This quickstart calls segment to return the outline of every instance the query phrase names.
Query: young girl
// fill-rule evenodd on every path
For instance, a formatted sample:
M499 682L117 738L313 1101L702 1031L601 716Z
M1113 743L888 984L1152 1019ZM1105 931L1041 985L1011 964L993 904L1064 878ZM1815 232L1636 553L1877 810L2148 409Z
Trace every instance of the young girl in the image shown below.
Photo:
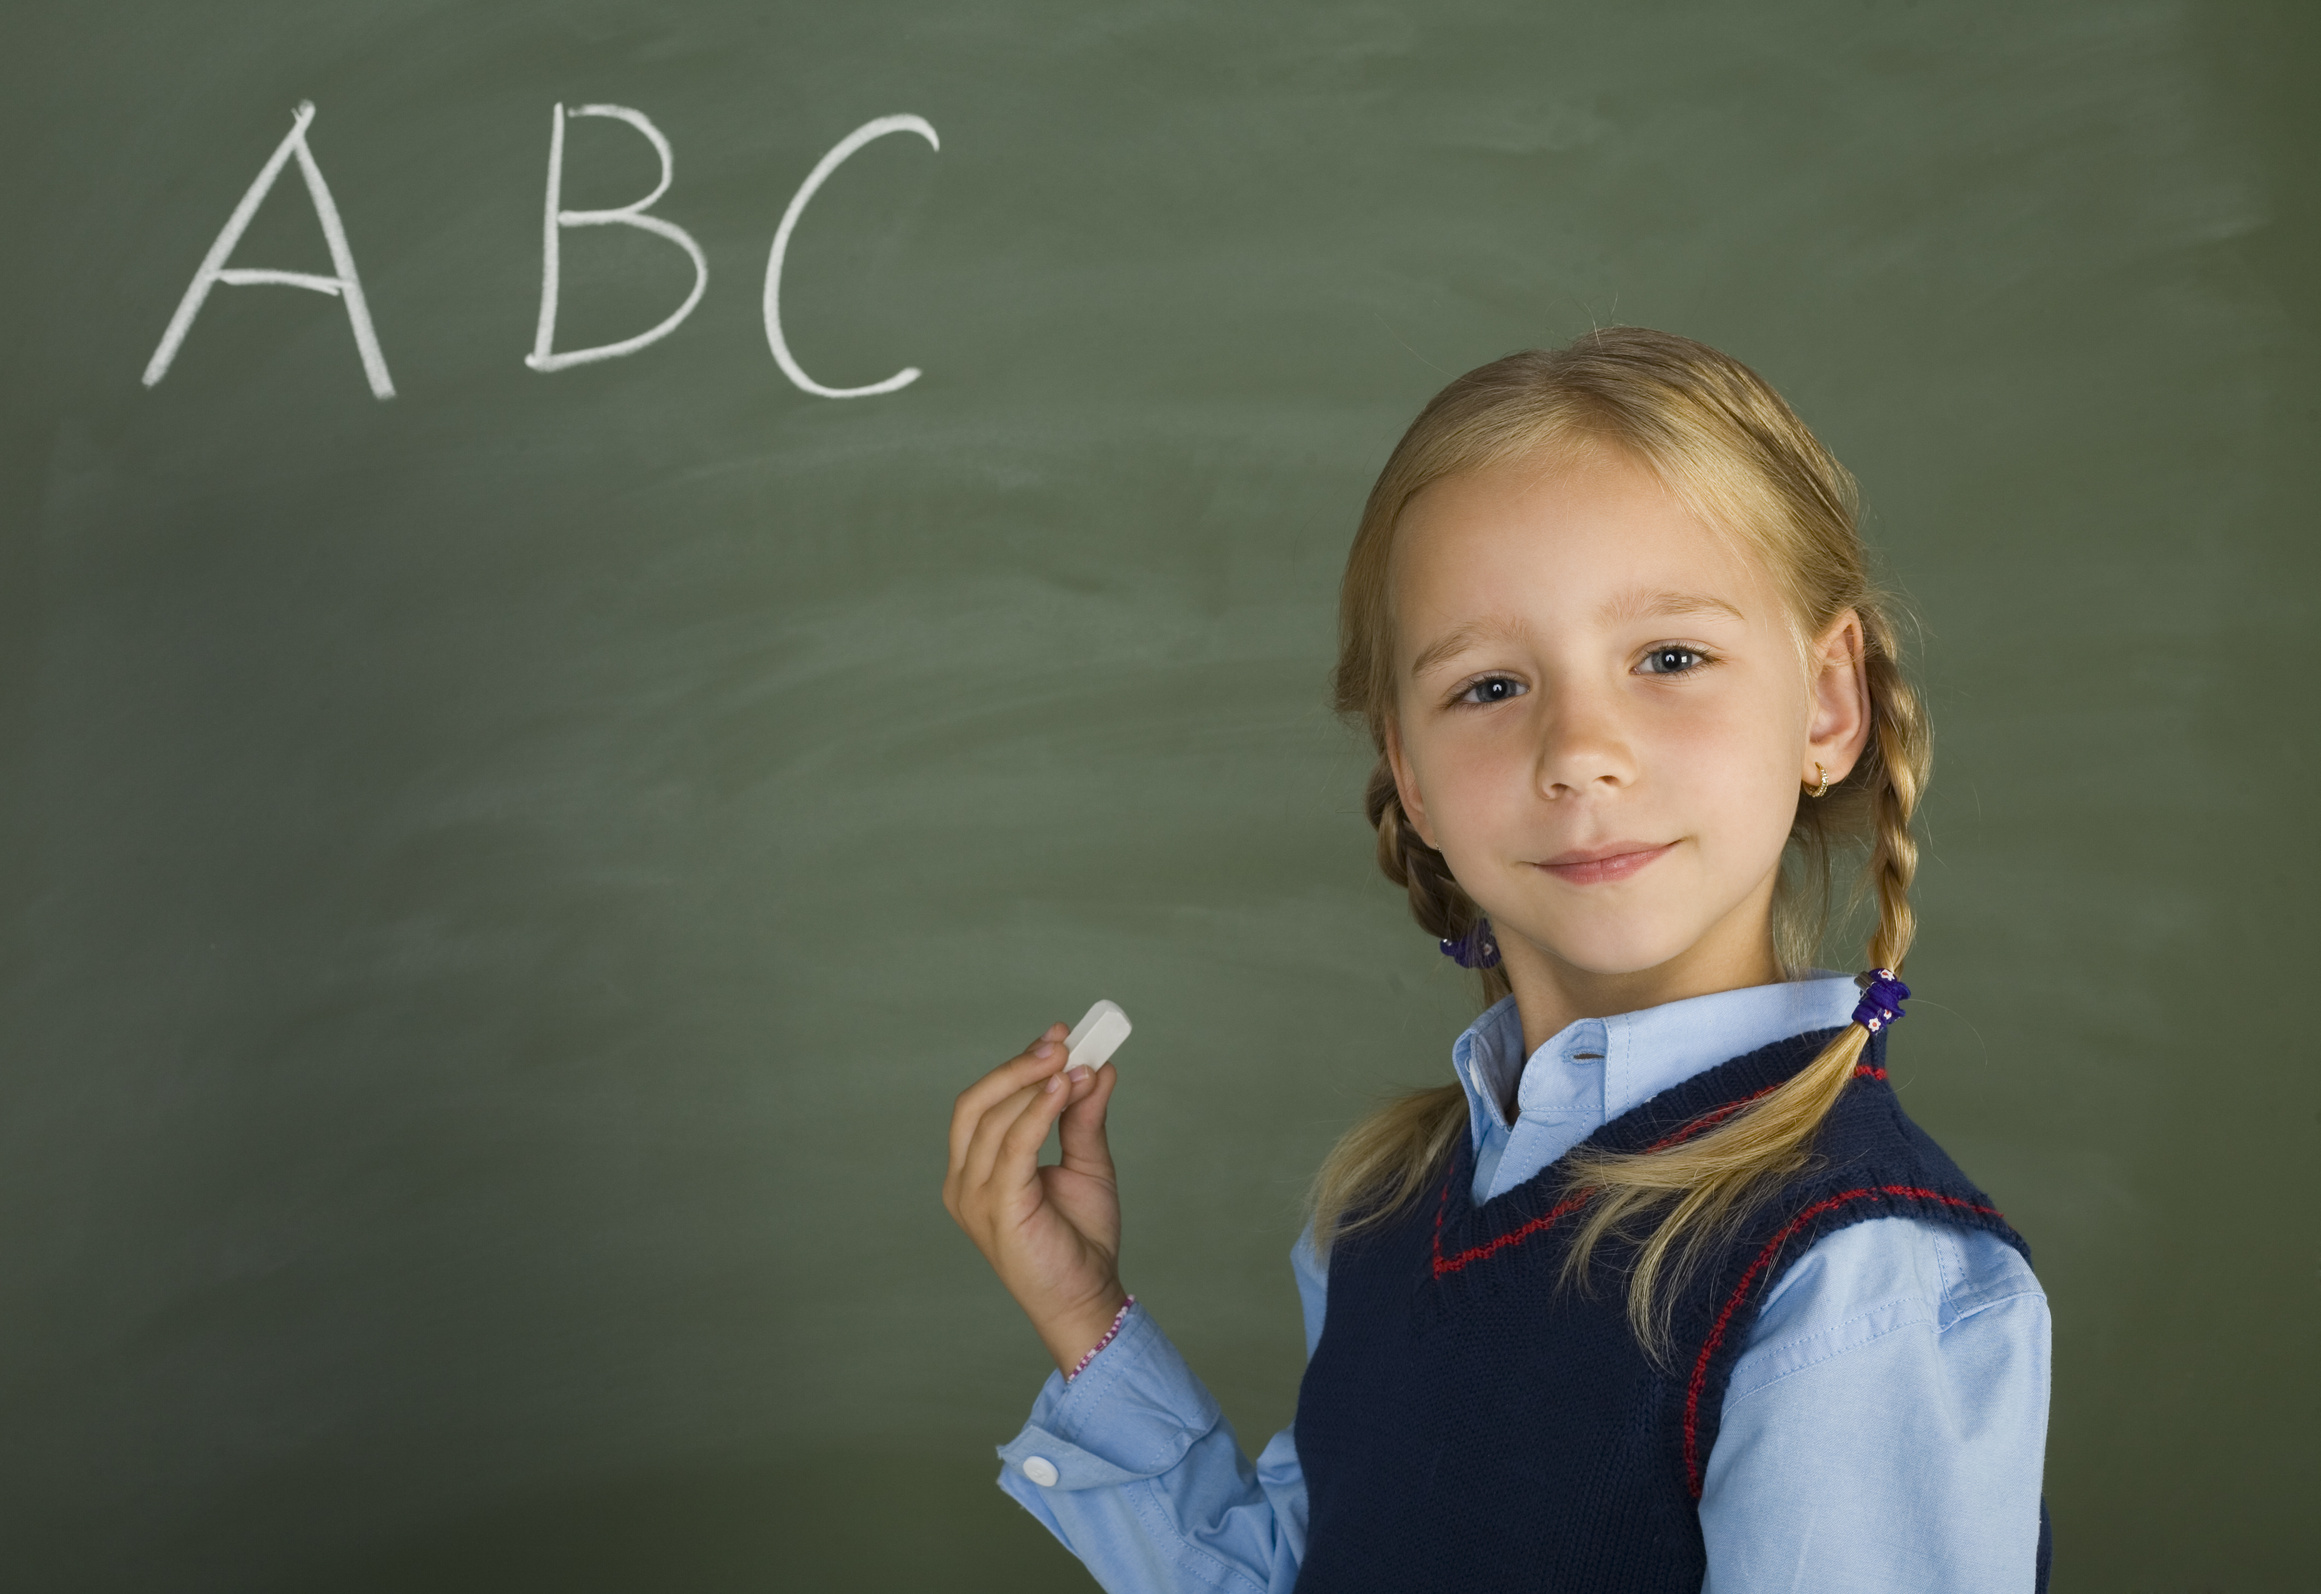
M1853 482L1772 390L1737 361L1674 335L1616 328L1469 372L1434 398L1402 439L1371 494L1343 582L1337 697L1380 750L1367 795L1382 867L1447 954L1481 971L1490 1005L1450 1049L1455 1083L1400 1100L1350 1131L1319 1171L1310 1226L1293 1251L1310 1352L1294 1423L1249 1463L1213 1400L1117 1277L1119 1218L1104 1123L1117 1072L1066 1070L1060 1023L957 1099L944 1199L1035 1325L1057 1365L1020 1436L1001 1449L1003 1485L1113 1590L2001 1591L2045 1587L2048 1535L2039 1493L2048 1395L2048 1311L2019 1236L1902 1109L1887 1081L1884 1029L1899 1017L1928 734L1855 531ZM1864 976L1812 973L1834 851L1855 848L1877 911ZM1061 1164L1037 1164L1060 1120Z

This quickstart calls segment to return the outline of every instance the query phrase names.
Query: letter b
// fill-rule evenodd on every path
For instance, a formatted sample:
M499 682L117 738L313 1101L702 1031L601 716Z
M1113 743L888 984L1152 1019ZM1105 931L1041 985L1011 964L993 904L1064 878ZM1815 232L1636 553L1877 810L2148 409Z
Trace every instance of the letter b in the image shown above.
M706 289L707 265L703 251L685 228L645 212L669 190L673 176L673 154L669 141L645 115L631 108L603 104L580 106L568 114L578 117L604 117L624 121L638 130L655 148L662 168L659 182L647 196L624 206L604 210L570 211L560 208L566 110L561 103L554 108L543 234L543 285L534 349L524 362L534 370L545 372L626 355L648 346L675 330L693 311ZM662 322L643 333L613 343L560 353L553 351L559 297L561 232L566 227L627 225L660 235L683 248L695 267L695 284L684 302Z

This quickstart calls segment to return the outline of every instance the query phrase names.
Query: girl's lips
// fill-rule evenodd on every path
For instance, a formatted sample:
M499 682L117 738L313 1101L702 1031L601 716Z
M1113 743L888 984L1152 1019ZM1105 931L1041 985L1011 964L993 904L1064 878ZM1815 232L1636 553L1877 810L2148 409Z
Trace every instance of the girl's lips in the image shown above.
M1617 842L1604 847L1574 850L1537 865L1559 879L1574 885L1591 885L1624 879L1638 872L1671 850L1675 842L1654 845L1632 842Z

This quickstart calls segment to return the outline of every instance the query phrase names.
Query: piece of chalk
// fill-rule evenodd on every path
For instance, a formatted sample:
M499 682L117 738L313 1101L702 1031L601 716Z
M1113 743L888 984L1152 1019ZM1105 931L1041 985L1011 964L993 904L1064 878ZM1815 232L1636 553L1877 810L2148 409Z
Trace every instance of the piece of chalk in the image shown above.
M1096 1002L1067 1036L1067 1069L1085 1066L1092 1072L1102 1067L1130 1035L1132 1026L1124 1011L1115 1002L1105 999Z

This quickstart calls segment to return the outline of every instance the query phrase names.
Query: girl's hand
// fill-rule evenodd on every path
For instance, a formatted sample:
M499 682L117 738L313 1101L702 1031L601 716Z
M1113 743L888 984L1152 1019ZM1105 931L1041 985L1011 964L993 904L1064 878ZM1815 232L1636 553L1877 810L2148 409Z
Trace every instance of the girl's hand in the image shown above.
M1105 1132L1105 1109L1119 1075L1109 1064L1091 1076L1083 1066L1066 1074L1065 1025L1053 1023L1030 1048L978 1080L956 1099L943 1201L1028 1315L1059 1368L1069 1374L1106 1333L1126 1298L1116 1271L1120 1221L1114 1172ZM1044 1168L1037 1160L1047 1134L1060 1118L1061 1162Z

